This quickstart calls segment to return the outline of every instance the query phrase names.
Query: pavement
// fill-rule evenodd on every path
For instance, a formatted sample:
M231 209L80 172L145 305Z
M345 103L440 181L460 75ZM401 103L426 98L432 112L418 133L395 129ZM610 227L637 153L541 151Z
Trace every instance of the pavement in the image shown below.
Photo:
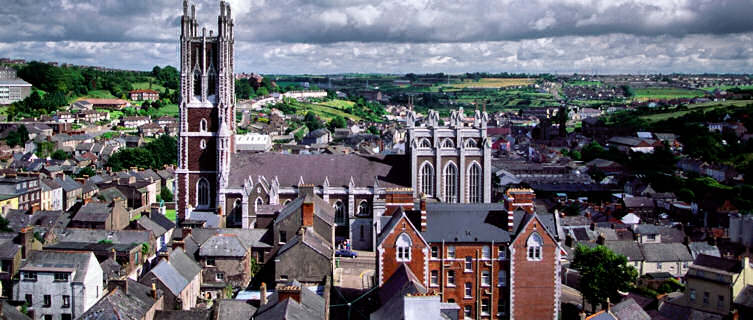
M340 257L336 257L336 264L334 280L334 284L338 287L359 290L366 290L370 288L374 285L373 281L376 267L375 253L367 251L357 251L358 257L354 258Z

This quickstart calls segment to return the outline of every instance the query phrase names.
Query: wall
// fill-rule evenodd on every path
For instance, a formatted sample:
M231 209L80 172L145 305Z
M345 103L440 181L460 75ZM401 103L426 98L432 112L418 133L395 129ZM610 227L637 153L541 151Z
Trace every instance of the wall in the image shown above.
M377 249L378 280L379 285L383 285L397 270L402 263L407 265L419 280L422 284L428 284L427 266L428 257L429 253L428 248L419 235L416 230L412 228L407 218L402 217L397 223L392 231L384 239L379 245ZM402 233L406 233L410 238L412 243L411 250L411 259L409 262L397 262L397 250L395 245L398 238Z
M556 262L559 249L556 243L548 236L541 226L538 220L532 220L517 237L512 246L511 282L513 316L517 319L549 319L556 318L555 313L558 309L555 302L556 286L555 274L559 272ZM526 242L535 229L538 232L544 242L541 261L528 261Z
M300 242L294 246L275 258L275 279L279 281L284 274L289 281L295 279L304 284L318 284L322 282L326 276L331 276L332 270L332 261Z

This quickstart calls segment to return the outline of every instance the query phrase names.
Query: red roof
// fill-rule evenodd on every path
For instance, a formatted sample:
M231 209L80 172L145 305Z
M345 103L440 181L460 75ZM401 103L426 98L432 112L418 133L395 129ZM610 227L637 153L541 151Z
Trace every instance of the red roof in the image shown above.
M159 94L159 92L154 90L148 89L136 89L138 90L134 90L130 91L131 94L136 93L144 93Z

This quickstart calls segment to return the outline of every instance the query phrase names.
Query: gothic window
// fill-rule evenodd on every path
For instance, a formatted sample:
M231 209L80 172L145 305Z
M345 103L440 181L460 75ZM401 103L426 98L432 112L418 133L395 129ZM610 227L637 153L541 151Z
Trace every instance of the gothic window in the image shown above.
M200 148L203 149L201 150L206 149L206 140L204 139L203 138L200 142Z
M292 200L288 199L284 201L283 204L285 206L287 206L291 201Z
M444 139L442 144L442 148L450 148L450 149L455 147L455 145L452 139L448 138Z
M196 68L193 74L193 94L196 96L201 96L201 75L199 70L197 69Z
M215 95L217 90L217 75L213 68L211 69L208 75L208 86L207 91L208 89L208 95Z
M261 198L259 197L257 197L255 201L255 205L254 210L256 212L258 212L259 207L264 204Z
M208 124L206 119L204 118L203 117L200 121L200 131L202 132L206 132L207 130Z
M333 206L333 207L335 211L335 223L338 224L345 224L346 222L345 211L343 202L339 201L337 201Z
M363 201L359 203L358 214L361 215L367 215L369 214L369 210L368 203L367 201Z
M468 139L466 143L466 147L469 148L478 148L477 143L475 139Z
M450 162L444 169L444 183L445 195L444 201L448 203L457 203L457 168L454 163Z
M538 233L534 232L529 237L527 241L527 259L530 261L538 261L542 260L542 253L543 241L541 237Z
M428 197L432 196L434 193L434 170L432 166L429 162L424 162L423 166L422 166L420 171L421 191L423 193Z
M412 242L410 238L406 233L402 233L398 238L395 245L397 249L397 262L407 262L411 261L411 248Z
M210 192L210 188L209 183L205 178L201 178L197 185L197 203L198 207L209 207Z
M242 202L240 199L236 199L233 206L233 211L234 211L233 215L235 218L235 222L240 222L242 217Z
M482 189L481 168L478 163L474 162L470 167L468 176L469 186L469 203L482 203Z
M431 141L430 143L429 139L423 138L425 139L421 139L421 141L419 147L422 148L431 148Z

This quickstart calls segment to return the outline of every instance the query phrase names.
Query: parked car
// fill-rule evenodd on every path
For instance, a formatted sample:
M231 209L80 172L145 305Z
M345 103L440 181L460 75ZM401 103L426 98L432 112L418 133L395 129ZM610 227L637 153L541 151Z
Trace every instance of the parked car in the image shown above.
M335 256L338 257L346 257L355 258L359 255L355 252L350 250L344 249L340 249L335 252Z

